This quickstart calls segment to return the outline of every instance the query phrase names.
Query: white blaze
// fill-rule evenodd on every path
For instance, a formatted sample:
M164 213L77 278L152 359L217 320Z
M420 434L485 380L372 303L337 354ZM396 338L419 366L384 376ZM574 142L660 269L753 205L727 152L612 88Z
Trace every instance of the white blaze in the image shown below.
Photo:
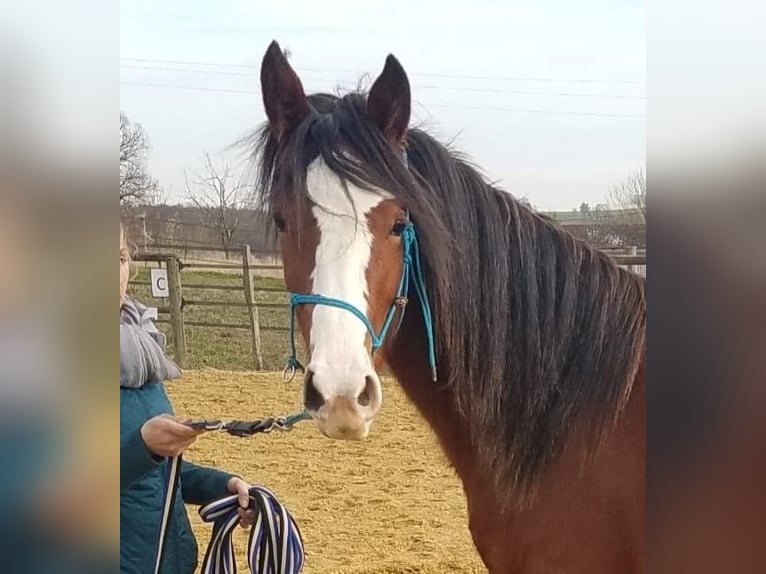
M367 214L387 197L382 193L373 193L347 182L349 198L340 180L320 158L308 167L307 178L308 193L315 204L312 210L320 232L313 273L313 293L347 302L367 316L368 311L366 270L369 265L373 238L368 226ZM309 366L316 374L315 381L318 390L326 397L358 393L366 375L374 369L364 344L367 331L361 320L349 311L324 305L316 305L313 310L311 332L311 362Z

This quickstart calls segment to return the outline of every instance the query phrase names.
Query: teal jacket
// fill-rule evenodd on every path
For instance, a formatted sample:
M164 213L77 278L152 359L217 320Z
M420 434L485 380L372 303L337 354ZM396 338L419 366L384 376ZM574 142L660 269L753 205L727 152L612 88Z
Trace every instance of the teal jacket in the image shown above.
M147 448L140 434L140 429L144 422L158 414L172 414L172 408L162 383L149 382L138 388L120 388L121 477L120 492L120 574L152 574L156 557L163 493L163 482L166 460L152 455ZM226 485L233 475L184 461L182 465L180 484L175 494L174 511L169 523L165 553L161 570L162 574L192 574L196 568L198 550L183 503L202 505L226 495Z

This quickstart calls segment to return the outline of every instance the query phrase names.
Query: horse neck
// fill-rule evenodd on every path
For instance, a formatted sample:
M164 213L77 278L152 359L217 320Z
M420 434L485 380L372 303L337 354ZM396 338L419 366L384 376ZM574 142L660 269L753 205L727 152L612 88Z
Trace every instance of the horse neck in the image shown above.
M422 314L417 304L411 304L408 308L405 318L393 341L386 349L386 361L406 395L429 424L436 435L446 455L462 477L473 465L467 427L467 422L457 410L453 392L445 383L447 375L443 364L439 366L440 381L433 382L427 359L427 347Z

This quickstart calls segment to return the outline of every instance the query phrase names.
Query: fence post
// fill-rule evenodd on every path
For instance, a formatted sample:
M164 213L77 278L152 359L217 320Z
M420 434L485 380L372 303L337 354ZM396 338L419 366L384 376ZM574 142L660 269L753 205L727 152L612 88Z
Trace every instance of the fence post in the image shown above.
M174 256L170 256L165 261L168 274L169 306L171 325L172 329L175 353L175 362L183 369L186 364L186 345L183 314L183 303L179 259Z
M255 368L262 371L264 367L263 361L261 333L258 307L255 305L254 298L253 282L250 270L250 245L245 243L242 247L243 287L250 321L253 359Z

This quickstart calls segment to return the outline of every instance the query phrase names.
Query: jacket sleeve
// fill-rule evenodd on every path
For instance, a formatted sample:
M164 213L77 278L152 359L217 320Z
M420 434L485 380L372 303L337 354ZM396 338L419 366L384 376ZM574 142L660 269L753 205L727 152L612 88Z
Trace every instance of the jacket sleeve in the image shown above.
M204 505L228 494L227 489L228 482L234 475L212 468L199 465L182 460L181 475L181 483L182 495L184 502L197 505Z
M133 431L121 437L120 450L120 492L124 491L159 465L163 459L155 456L150 452L143 439L140 432L140 426Z

